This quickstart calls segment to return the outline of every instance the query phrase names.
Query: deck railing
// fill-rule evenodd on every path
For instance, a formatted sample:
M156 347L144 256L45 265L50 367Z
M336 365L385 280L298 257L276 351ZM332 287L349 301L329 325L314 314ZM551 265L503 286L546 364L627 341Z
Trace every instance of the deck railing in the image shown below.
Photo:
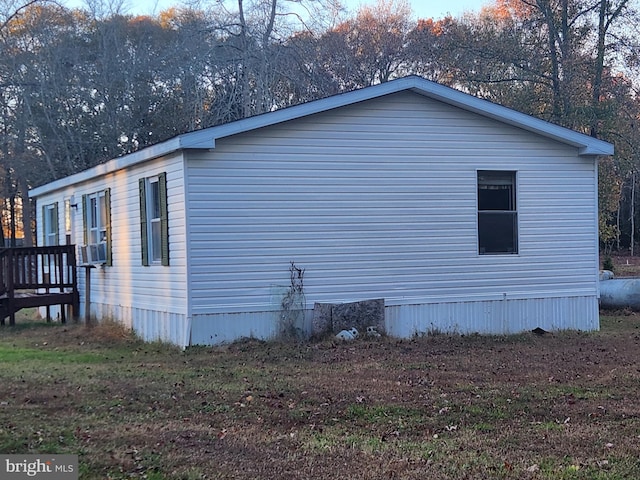
M72 315L77 316L79 303L75 249L75 245L64 245L60 246L4 248L0 250L0 324L4 324L4 319L10 316L10 325L15 324L15 313L22 308L44 306L61 305L61 321L66 321L64 305L70 305L74 308Z

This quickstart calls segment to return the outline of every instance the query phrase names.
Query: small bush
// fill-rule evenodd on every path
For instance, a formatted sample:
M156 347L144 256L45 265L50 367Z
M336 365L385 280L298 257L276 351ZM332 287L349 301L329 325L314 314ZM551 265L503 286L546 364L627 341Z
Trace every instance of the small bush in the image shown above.
M292 260L289 268L290 276L290 285L281 302L280 319L280 334L281 338L289 340L300 340L303 336L302 324L303 326L306 301L304 291L304 277L305 269L296 266Z
M139 341L134 332L129 328L116 320L110 319L104 319L97 323L89 324L88 326L90 330L90 338L95 341L98 341L102 343L119 343L123 341Z

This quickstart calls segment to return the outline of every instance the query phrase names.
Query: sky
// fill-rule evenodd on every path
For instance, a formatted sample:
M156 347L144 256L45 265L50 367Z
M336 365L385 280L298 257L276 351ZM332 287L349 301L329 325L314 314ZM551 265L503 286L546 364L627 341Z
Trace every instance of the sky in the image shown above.
M478 11L490 0L408 0L411 6L415 17L420 18L431 18L438 19L450 14L455 17L462 15L466 11ZM129 0L128 4L133 6L127 12L133 14L155 14L171 6L180 4L180 0ZM377 0L342 0L350 11L355 12L359 6L369 4L375 4ZM82 6L83 4L82 0L63 0L62 3L71 8Z

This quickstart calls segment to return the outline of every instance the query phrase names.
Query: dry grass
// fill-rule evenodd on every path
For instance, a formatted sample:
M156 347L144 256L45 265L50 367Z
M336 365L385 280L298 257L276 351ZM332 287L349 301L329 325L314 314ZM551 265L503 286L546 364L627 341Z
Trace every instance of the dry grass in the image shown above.
M613 263L614 268L614 272L617 277L640 277L640 257L627 255L621 253L615 254L610 257ZM605 261L605 257L601 257L601 267Z
M40 324L0 330L0 453L70 453L80 455L81 479L189 479L212 478L259 479L411 478L465 479L640 479L640 422L638 348L640 344L640 316L632 315L603 317L603 331L592 334L570 332L541 336L526 334L508 337L444 336L402 341L383 338L338 345L330 341L308 344L267 343L248 341L220 348L192 348L183 352L163 344L143 344L115 325L89 327Z

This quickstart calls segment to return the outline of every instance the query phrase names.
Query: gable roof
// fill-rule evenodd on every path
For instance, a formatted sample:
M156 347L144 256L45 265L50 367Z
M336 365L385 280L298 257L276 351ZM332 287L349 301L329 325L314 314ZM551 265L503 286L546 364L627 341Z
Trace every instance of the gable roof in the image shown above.
M296 119L392 94L404 91L410 91L424 96L498 121L578 148L579 155L586 156L612 155L615 151L612 144L479 98L417 76L408 76L403 78L267 113L221 125L183 134L93 167L87 170L33 189L29 193L29 197L36 197L62 187L130 166L184 149L214 149L217 139Z

